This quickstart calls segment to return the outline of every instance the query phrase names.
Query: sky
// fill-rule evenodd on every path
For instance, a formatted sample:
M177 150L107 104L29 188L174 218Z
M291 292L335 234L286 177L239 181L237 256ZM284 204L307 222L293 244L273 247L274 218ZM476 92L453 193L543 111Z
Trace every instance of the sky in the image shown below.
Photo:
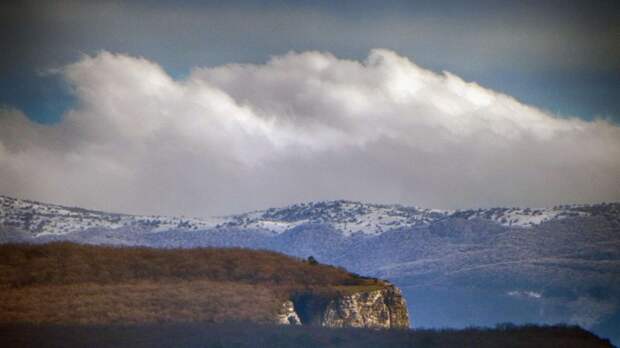
M186 1L68 1L4 2L0 7L0 194L112 211L152 214L219 215L313 200L345 199L452 209L497 206L546 206L620 200L620 11L614 1L471 1L243 1L200 2Z

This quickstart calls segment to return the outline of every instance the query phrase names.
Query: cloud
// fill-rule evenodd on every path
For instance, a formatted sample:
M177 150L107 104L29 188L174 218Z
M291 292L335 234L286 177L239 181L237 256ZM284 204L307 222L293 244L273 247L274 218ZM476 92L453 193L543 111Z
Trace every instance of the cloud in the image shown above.
M232 64L209 68L196 68L183 80L172 79L159 65L146 59L104 52L85 57L61 70L76 96L76 103L59 124L43 126L29 121L21 111L7 107L0 112L0 192L9 195L122 212L200 215L222 214L309 200L342 198L375 202L391 202L445 208L509 205L534 206L620 200L620 127L607 122L560 118L446 72L438 75L389 50L372 50L364 62L340 59L328 53L315 52L293 53L274 57L263 65Z
M534 291L524 291L515 290L507 292L507 295L514 297L530 298L534 299L538 299L542 298L542 294L538 292Z

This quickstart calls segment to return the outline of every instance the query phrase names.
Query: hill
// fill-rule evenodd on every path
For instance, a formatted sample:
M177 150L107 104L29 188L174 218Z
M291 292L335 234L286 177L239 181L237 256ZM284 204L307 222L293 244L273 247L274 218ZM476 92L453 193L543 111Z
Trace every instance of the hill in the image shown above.
M378 330L354 328L342 328L338 329L307 326L276 326L241 323L214 324L194 323L175 324L164 323L162 324L132 325L0 325L0 345L8 347L152 347L197 347L222 348L227 347L250 348L258 347L301 348L333 347L338 348L374 348L378 347L401 348L409 347L432 348L459 348L466 347L489 348L527 348L531 347L544 348L613 348L610 342L580 328L572 326L516 326L504 325L494 328L470 328L459 330L430 330L426 329L404 330Z
M398 292L390 283L371 278L366 278L347 272L343 269L298 259L273 252L239 249L202 248L198 249L159 249L76 245L71 243L52 243L44 245L23 245L9 244L0 246L0 323L71 324L93 324L175 322L211 322L248 321L258 323L275 323L294 319L298 323L328 326L397 327L408 326L406 307L394 297ZM369 309L362 301L355 302L358 317L337 314L343 297L349 301L369 293L378 294L385 307ZM383 311L389 312L387 318L380 317ZM369 320L370 316L380 316L374 321ZM396 299L393 303L388 303L388 299Z

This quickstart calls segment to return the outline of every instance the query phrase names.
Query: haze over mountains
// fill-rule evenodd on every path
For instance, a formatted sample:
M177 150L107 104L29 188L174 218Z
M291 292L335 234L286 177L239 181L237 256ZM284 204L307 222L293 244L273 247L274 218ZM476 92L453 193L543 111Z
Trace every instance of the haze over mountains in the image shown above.
M454 211L340 201L306 203L231 216L201 219L197 218L123 215L70 208L0 196L0 229L2 242L19 241L40 242L67 240L82 243L168 247L237 246L274 250L301 257L312 255L321 262L338 265L360 274L388 279L401 288L407 300L413 327L461 327L475 325L493 325L499 322L567 323L580 325L616 342L620 339L620 203L562 206L544 209L506 208Z

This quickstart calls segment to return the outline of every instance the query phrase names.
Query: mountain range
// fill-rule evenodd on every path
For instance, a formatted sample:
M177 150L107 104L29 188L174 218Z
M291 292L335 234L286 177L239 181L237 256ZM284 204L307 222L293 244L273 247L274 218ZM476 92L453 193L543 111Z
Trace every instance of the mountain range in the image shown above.
M201 218L128 215L87 210L0 196L0 243L21 242L42 243L61 240L92 244L163 247L233 246L273 250L305 258L311 255L320 262L341 266L363 275L387 279L402 289L408 304L412 325L416 327L459 327L493 325L502 322L552 324L560 322L579 325L615 342L620 342L620 202L585 205L566 205L541 209L519 208L498 208L459 210L443 210L343 201L312 202L223 217Z

